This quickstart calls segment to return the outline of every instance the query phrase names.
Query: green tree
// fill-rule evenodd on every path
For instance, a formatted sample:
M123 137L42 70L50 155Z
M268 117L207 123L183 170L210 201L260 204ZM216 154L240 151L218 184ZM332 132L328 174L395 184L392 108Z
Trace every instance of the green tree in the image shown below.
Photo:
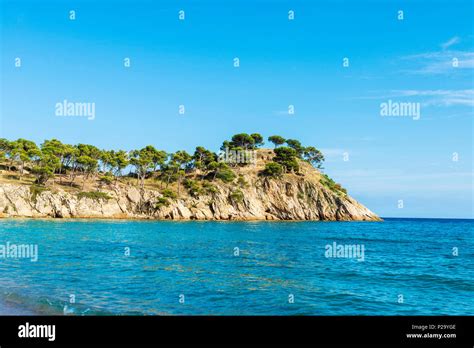
M106 173L112 173L113 169L115 166L115 151L113 150L102 150L100 156L100 161L102 165L102 172Z
M220 148L221 151L226 151L226 149L231 149L232 145L231 146L231 142L230 142L226 140L226 142L225 140Z
M302 145L300 141L292 139L287 139L286 142L288 146L296 151L298 157L302 157L304 151L304 147Z
M176 164L173 164L170 162L162 166L161 170L160 171L160 179L162 183L166 180L166 188L167 190L169 185L171 181L172 182L176 181L178 177L176 173L177 173L179 169ZM162 184L161 187L162 189Z
M175 174L177 174L178 188L178 196L180 193L180 185L183 177L184 177L186 169L190 169L193 157L185 151L181 150L176 152L172 154L170 162L171 162L171 166L175 168Z
M293 148L287 147L279 147L274 150L275 154L275 157L273 158L274 162L278 163L282 165L284 169L284 172L291 171L297 171L299 170L299 166L297 160L297 152Z
M305 148L304 149L303 154L303 158L317 168L321 169L322 167L322 162L324 161L324 157L322 153L314 147L310 146Z
M72 145L66 144L65 143L63 154L61 167L66 171L68 169L72 169L73 166L78 156L79 151L77 147Z
M280 177L283 173L283 167L281 164L274 162L270 162L265 165L265 169L263 171L263 175L271 177Z
M49 152L41 153L37 159L36 164L32 168L32 172L35 177L35 183L40 185L44 185L49 179L53 177L55 172L60 166L60 161L57 156Z
M233 149L237 147L240 147L246 149L253 148L255 144L255 139L251 136L246 133L239 133L241 134L237 134L232 137L230 145L231 149Z
M122 170L126 168L129 164L129 161L127 152L123 150L117 150L119 151L115 152L114 169L115 180L117 181L117 177L121 177L122 175Z
M264 145L264 138L258 133L254 133L250 135L253 138L254 142L254 148L256 147L260 147Z
M76 145L66 145L64 157L64 161L63 166L65 168L70 168L70 186L73 186L75 178L79 170L80 170L78 161L77 161L81 154L81 152L78 146Z
M130 152L130 162L136 169L137 180L140 184L143 189L144 186L144 181L146 177L149 170L153 168L154 163L153 162L153 151L149 151L151 150L149 146L145 147L140 150L134 150Z
M56 139L52 139L50 140L45 140L41 146L41 150L44 155L54 156L59 160L59 165L55 167L54 173L53 174L57 171L59 174L62 174L65 161L65 156L69 154L68 151L71 149L60 141ZM62 183L62 176L60 175L60 183Z
M285 144L284 143L287 141L282 137L277 135L273 135L268 138L268 141L272 142L275 146L276 149L279 145Z
M13 143L4 138L0 138L0 151L2 154L2 158L3 158L7 161L7 165L8 171L10 171L13 164L12 152L13 148Z
M88 179L90 175L92 175L97 171L98 165L98 160L89 156L85 155L84 155L77 157L77 162L83 173L83 176L82 189L84 189L86 179Z
M220 179L225 182L232 182L236 177L236 176L232 169L224 162L216 161L214 161L209 164L209 168L211 171L213 176L213 180L217 178Z
M168 157L168 154L164 151L155 149L155 148L151 146L147 146L146 148L148 152L149 151L151 158L153 170L154 171L158 170L158 168L160 168L165 164Z
M213 161L215 161L217 156L212 151L208 150L201 146L197 146L193 155L193 165L195 169L203 171L208 169L209 164Z
M86 180L91 176L95 175L98 169L99 163L102 153L102 151L96 147L92 145L86 144L77 144L77 151L76 168L82 172L83 178L82 188L84 188ZM72 186L72 180L71 183Z
M32 161L37 157L41 156L41 151L33 141L28 140L20 138L13 143L12 156L13 154L14 159L20 163L20 180L24 172L25 165Z

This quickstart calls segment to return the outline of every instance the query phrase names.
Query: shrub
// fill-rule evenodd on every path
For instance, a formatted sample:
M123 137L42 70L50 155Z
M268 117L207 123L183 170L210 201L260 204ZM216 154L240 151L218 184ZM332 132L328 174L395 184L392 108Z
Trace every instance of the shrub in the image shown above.
M216 175L216 178L218 178L227 183L228 183L232 182L235 178L236 176L232 169L226 168L225 169L219 170Z
M344 188L339 184L335 182L330 177L325 174L324 173L321 177L321 184L329 189L334 192L339 193L347 194L347 190Z
M344 192L342 193L347 194L347 190L344 188L338 183L337 182L334 186L334 187L337 191Z
M114 180L114 176L110 175L104 175L99 178L100 182L108 185L112 183Z
M164 206L169 206L170 204L169 200L167 198L161 197L161 199L160 197L156 203L155 202L155 207L156 209L160 209Z
M233 202L238 203L242 202L244 198L244 195L242 191L238 189L231 192L229 197Z
M265 168L262 173L263 173L263 175L271 177L280 177L283 173L283 167L281 164L274 162L270 162L266 164Z
M238 179L237 180L238 185L242 188L248 187L249 185L248 183L243 176L244 175L239 175Z
M42 192L49 190L48 188L41 186L35 185L31 185L30 188L31 198L34 203L38 202L37 201L37 196L41 195Z
M202 190L199 184L196 180L189 179L185 179L183 183L185 188L188 189L189 194L193 196L199 196Z
M91 192L79 192L77 195L78 199L87 198L92 199L97 201L104 200L108 200L112 198L107 194L108 193L97 191L93 191Z
M202 184L202 186L205 192L211 194L217 193L218 191L217 187L209 182L205 181Z
M161 192L163 196L163 197L172 199L176 199L177 198L177 194L173 191L169 189L165 189Z

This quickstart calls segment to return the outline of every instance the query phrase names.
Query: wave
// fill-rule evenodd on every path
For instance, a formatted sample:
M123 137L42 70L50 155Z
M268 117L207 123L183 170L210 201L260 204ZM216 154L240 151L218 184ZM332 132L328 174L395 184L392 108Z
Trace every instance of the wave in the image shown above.
M17 293L6 291L0 291L0 315L33 315L31 316L43 315L49 316L60 315L114 315L112 313L98 309L92 308L78 304L71 304L61 300L44 297L37 298Z

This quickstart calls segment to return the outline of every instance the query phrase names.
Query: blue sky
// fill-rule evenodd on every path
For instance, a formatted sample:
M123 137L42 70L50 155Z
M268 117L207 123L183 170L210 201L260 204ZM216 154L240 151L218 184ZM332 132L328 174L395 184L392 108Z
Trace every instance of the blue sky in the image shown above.
M90 143L103 148L134 149L150 144L169 151L181 149L192 151L196 145L203 145L217 151L222 141L239 132L259 132L266 136L278 134L322 149L326 156L325 171L344 186L357 199L382 216L421 217L473 217L473 70L474 66L473 5L471 1L310 1L24 1L1 0L1 136L11 139L22 137L40 142L50 137L70 143ZM64 100L75 102L95 102L96 119L55 116L55 104ZM419 121L408 117L381 117L380 104L388 101L421 103L421 115ZM76 20L69 20L69 10L76 10ZM288 105L295 105L295 115L288 115ZM132 67L125 68L122 61L128 56ZM179 10L185 10L185 21L178 20ZM233 67L234 57L240 58L240 68ZM185 105L185 115L178 114L179 104ZM294 10L295 20L288 20L288 10ZM349 58L349 67L343 67L343 57ZM21 58L21 68L15 67L16 57ZM458 58L458 67L452 67L452 58ZM404 20L397 19L399 9L403 11ZM458 153L459 161L453 161L453 153ZM344 153L349 153L349 160L344 162ZM403 200L403 208L398 208L398 200Z

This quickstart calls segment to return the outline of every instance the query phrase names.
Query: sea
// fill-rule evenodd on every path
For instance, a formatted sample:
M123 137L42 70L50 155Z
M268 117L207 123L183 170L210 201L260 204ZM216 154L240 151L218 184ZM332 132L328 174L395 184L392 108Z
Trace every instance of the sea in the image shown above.
M41 219L0 219L0 315L286 315L472 315L474 311L474 219L420 219L386 218L381 222L203 222Z

